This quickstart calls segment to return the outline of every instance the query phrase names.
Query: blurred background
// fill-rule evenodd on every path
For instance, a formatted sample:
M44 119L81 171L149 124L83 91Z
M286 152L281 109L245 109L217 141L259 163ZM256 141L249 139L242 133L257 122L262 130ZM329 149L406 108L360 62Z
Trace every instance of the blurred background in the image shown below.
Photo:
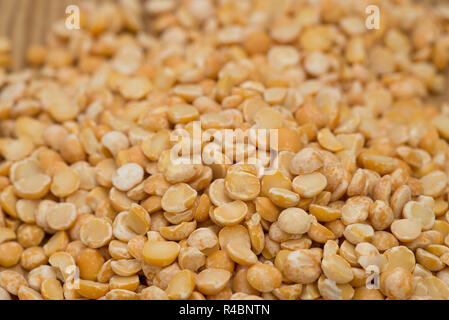
M5 36L11 40L13 59L12 70L19 70L26 66L25 59L26 49L32 44L43 44L50 28L54 22L66 16L65 10L68 5L76 5L86 1L84 0L0 0L0 36ZM449 103L449 73L448 71L447 88L442 96L431 98L431 102L440 103L444 101ZM414 0L418 3L432 6L441 3L447 3L449 0ZM119 0L91 0L96 2L113 1L121 1ZM400 0L381 0L384 1L402 1ZM143 4L146 0L140 0Z

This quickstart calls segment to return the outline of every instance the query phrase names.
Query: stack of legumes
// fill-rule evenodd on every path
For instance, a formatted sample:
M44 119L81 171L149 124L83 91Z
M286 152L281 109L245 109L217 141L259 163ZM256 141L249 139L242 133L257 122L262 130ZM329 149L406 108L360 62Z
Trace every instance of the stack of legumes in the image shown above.
M449 299L449 223L448 200L449 149L449 107L429 104L427 97L445 89L444 73L449 60L449 7L431 8L406 0L395 1L329 0L151 0L144 2L127 0L114 2L89 2L81 6L81 30L68 30L63 21L55 25L44 46L31 46L27 52L28 69L12 73L0 67L0 299L299 299ZM172 144L170 133L179 128L191 132L194 121L200 121L202 129L277 129L278 137L276 169L259 172L267 162L249 163L176 164L169 155ZM380 29L366 28L366 6L376 3L380 10ZM244 150L247 159L259 153L266 160L271 145L257 144ZM0 64L10 62L9 42L0 40Z

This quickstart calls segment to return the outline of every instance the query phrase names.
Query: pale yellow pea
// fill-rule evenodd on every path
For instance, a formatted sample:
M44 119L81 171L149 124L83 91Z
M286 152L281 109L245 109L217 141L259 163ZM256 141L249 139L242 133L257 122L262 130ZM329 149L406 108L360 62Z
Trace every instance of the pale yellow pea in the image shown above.
M51 178L47 175L42 173L38 173L30 176L25 177L17 181L13 184L14 188L14 192L19 196L23 198L30 199L38 199L43 197L48 192L50 188Z
M338 208L333 208L316 204L311 204L309 207L309 212L314 216L315 216L318 221L323 222L330 222L335 221L339 218L341 217L341 212Z
M243 245L239 241L233 240L235 241L231 240L230 241L225 247L226 251L231 259L235 262L242 265L249 266L253 265L254 264L258 261L257 257L254 253L250 248L251 247L241 246Z
M111 223L105 219L94 217L87 221L81 226L80 231L80 240L87 246L93 248L99 248L107 244L112 238L113 232Z
M126 243L118 240L113 240L109 243L108 248L108 252L111 256L112 258L117 259L128 259L132 258L128 250L127 245Z
M428 270L434 272L436 272L442 270L445 266L445 265L438 256L435 255L421 248L417 248L415 253L417 262L423 266Z
M353 274L351 268L351 266L345 259L338 255L334 254L329 254L331 255L326 255L322 261L322 265L321 266L325 275L331 280L339 284L349 283L353 278Z
M344 149L344 145L340 142L328 128L322 128L318 133L317 137L318 141L322 147L328 150L333 152L337 152L342 150Z
M30 157L23 160L16 162L14 162L11 166L9 170L9 177L11 182L13 183L18 181L23 178L31 176L36 174L43 173L41 168L40 167L40 162L35 159Z
M319 169L323 166L323 160L318 150L311 148L304 148L295 155L291 160L290 165L290 169L291 173L299 175L308 174L313 172Z
M421 234L422 228L421 222L419 220L409 219L400 219L394 221L391 225L391 230L397 239L403 242L410 242L418 238L419 235Z
M167 288L166 293L169 299L174 300L185 300L189 298L193 292L195 285L195 281L193 272L189 270L181 270L173 276L169 283Z
M310 198L316 196L320 193L326 188L327 184L327 180L325 176L319 172L315 172L310 174L298 176L293 179L292 184L293 191L297 192L301 197Z
M40 293L33 289L23 285L19 288L18 295L19 300L43 300L43 298Z
M172 224L179 224L183 222L188 222L192 220L193 218L193 211L190 209L180 213L176 213L164 212L163 215L166 220Z
M76 289L77 293L86 298L91 299L97 299L104 296L109 290L109 284L101 283L89 280L80 279L79 282L79 288Z
M154 135L146 138L142 143L141 147L144 154L149 160L157 161L161 155L163 151L169 149L170 145L170 132L167 130L160 130Z
M260 183L258 178L252 174L246 172L240 171L235 171L227 173L225 180L225 188L229 197L235 200L240 200L247 201L255 199L259 195L260 189Z
M50 189L52 193L56 196L60 197L64 197L68 196L78 190L80 184L80 180L79 176L77 172L70 168L66 168L59 171L53 178Z
M225 184L225 180L223 179L217 179L213 181L209 187L209 197L211 201L215 206L219 206L232 201L232 200L228 195L226 191Z
M143 257L145 261L153 265L161 267L167 266L171 264L177 257L180 251L180 247L178 243L171 241L154 241L150 240L145 243L143 250Z
M16 233L12 229L5 227L0 227L0 244L7 241L14 240L16 239Z
M278 188L283 188L289 190L293 189L292 188L292 183L290 179L284 174L280 171L277 171L273 172L269 172L269 174L266 174L262 177L261 182L261 195L264 196L268 196L269 192L270 189L275 187Z
M397 267L400 267L411 272L414 270L416 263L415 255L411 250L404 246L397 246L392 248L385 251L384 255L386 259L386 263L385 268L387 270L392 270Z
M279 216L278 219L279 226L281 230L290 234L298 234L298 235L306 233L309 229L312 221L312 216L308 214L303 210L299 208L289 208L282 211Z
M360 157L364 167L373 171L377 172L382 175L388 174L394 171L398 166L398 159L386 156L374 154L365 154Z
M191 105L187 104L178 104L170 107L167 112L168 118L171 122L175 124L182 123L187 123L196 119L199 115L199 113L197 109Z
M275 267L271 265L258 263L252 266L248 270L247 275L247 279L250 285L257 290L261 292L270 292L277 288L281 286L282 280L282 275L280 271Z
M203 253L198 249L194 247L188 247L184 248L181 248L178 258L178 262L180 267L183 269L187 269L192 271L195 272L206 264L206 255Z
M150 81L145 77L139 76L140 77L135 77L122 81L119 87L120 92L125 99L133 100L137 100L141 99L147 95L152 89L152 85Z
M143 180L144 174L143 168L137 163L126 163L117 169L112 178L112 183L118 190L123 191L129 191L137 185Z
M383 201L377 200L370 206L369 215L369 219L373 227L377 230L383 230L390 226L394 219L394 213L391 207Z
M318 257L310 250L306 249L298 249L300 250L293 251L288 254L285 260L283 270L283 274L290 280L296 283L305 284L312 283L316 281L319 277L321 273L320 261Z
M49 209L47 215L47 222L50 227L55 230L66 230L70 228L74 223L77 217L77 211L75 205L71 203L59 203Z
M383 294L392 299L398 299L403 300L409 298L413 293L414 288L412 274L408 271L400 267L395 268L381 273L380 280L380 288Z
M0 245L0 266L6 268L12 267L19 263L23 250L22 246L18 243L14 241L8 241L10 242L5 242L1 244Z
M140 293L140 300L168 300L168 298L167 294L163 290L156 286L149 286L151 287L144 288Z
M42 297L46 300L62 300L64 299L62 286L60 282L56 279L46 279L42 281L41 290Z
M180 85L176 85L173 89L173 93L180 96L181 97L187 101L190 102L202 95L203 91L201 86L193 84L178 84Z
M16 204L16 209L18 217L24 222L27 223L35 223L36 219L35 217L39 202L38 200L20 199L19 199Z
M120 212L115 218L112 226L113 228L113 235L118 239L122 241L127 242L136 236L137 236L137 234L129 228L128 228L126 223L127 217L129 214L128 210L123 212Z
M192 207L197 197L197 191L192 188L187 184L183 183L180 183L170 187L164 194L161 200L161 204L163 209L168 212L176 213L185 211L191 207Z
M187 222L185 221L177 225L176 225L160 227L159 232L165 239L170 240L174 240L178 241L186 239L195 229L197 225L196 221Z
M369 240L373 237L374 233L374 229L369 225L360 223L357 223L346 226L344 233L345 238L350 242L354 244L357 244L361 242L369 242Z
M119 276L115 275L110 278L109 282L109 286L111 290L111 291L115 289L134 291L137 289L140 283L138 275L128 276Z
M235 200L237 201L230 202L217 207L214 210L214 217L218 223L224 226L231 226L239 224L246 217L248 210L246 203L240 200Z
M137 234L141 235L145 233L149 230L151 222L150 216L146 210L141 206L133 203L126 218L126 222L128 227Z
M341 215L342 213L341 219L343 223L347 225L351 224L364 222L368 218L369 214L369 210L372 203L371 198L362 196L355 196L357 197L352 197L348 199L341 209Z
M111 268L114 272L116 274L120 276L127 277L134 275L141 270L141 263L136 259L118 259L120 260L115 260L111 262Z
M442 171L437 170L430 173L426 175L420 179L423 189L423 194L428 196L437 197L441 195L446 187L448 183L448 178L446 174Z
M318 288L319 292L324 299L329 300L351 300L354 294L354 288L349 284L337 284L333 281L323 276L318 279Z
M287 208L296 206L299 202L300 198L298 194L287 189L281 188L271 188L268 193L268 196L273 203L282 208Z
M279 215L280 211L280 210L269 198L263 197L257 197L254 201L256 207L256 211L259 213L262 218L270 222L272 222L276 221Z
M231 273L228 271L223 269L219 269L209 268L211 269L206 269L202 271L197 275L196 280L196 286L199 291L204 294L209 295L213 295L218 293L225 288L231 277Z
M0 272L0 287L4 289L9 293L16 296L18 295L18 292L21 286L28 286L28 284L23 275L18 272L11 270L5 270Z
M435 220L435 214L431 208L421 203L415 201L411 201L406 203L403 209L403 216L408 219L416 219L420 221L422 226L422 230L428 230L432 228L434 224Z

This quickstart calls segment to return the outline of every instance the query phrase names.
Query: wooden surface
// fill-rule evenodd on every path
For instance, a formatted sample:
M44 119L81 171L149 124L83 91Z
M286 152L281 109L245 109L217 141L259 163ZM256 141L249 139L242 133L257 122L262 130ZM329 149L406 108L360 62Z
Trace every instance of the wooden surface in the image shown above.
M65 17L65 9L68 5L80 3L80 0L0 0L0 36L6 36L12 41L13 59L13 70L19 70L24 67L24 58L27 47L32 44L43 43L53 23L58 20ZM429 99L433 102L449 101L449 70L448 73L448 85L443 96ZM430 5L447 1L449 0L416 0L422 3L426 1ZM94 0L97 1L105 1L103 0Z
M43 43L46 36L51 27L52 23L65 16L65 7L71 4L75 4L78 0L0 0L0 35L8 37L12 42L12 47L14 60L13 69L17 70L23 67L24 55L26 49L30 44Z

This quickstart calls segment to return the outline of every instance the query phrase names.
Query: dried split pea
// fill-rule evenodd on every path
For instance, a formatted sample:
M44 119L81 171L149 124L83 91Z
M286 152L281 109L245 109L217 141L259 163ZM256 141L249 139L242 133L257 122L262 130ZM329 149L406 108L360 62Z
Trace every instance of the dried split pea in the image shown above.
M332 208L328 206L324 206L316 204L311 204L309 207L309 211L318 221L323 222L330 222L335 221L339 218L341 217L341 212L340 210L336 208Z
M337 152L342 150L344 149L344 145L338 140L328 128L322 128L318 133L317 137L318 141L322 147L328 150L333 152Z
M298 176L293 179L292 184L292 189L302 197L307 198L312 198L316 196L322 192L326 188L327 184L327 180L325 176L319 172L315 172L310 174Z
M290 234L302 234L307 233L310 227L312 220L312 216L308 214L303 210L299 208L289 208L282 211L279 216L278 219L279 226L281 229L283 231Z
M301 249L290 252L285 259L283 270L283 274L290 280L296 283L302 284L306 284L315 282L319 277L321 273L320 262L319 257L314 254L311 250L304 249Z
M1 244L0 245L0 266L6 268L12 267L13 266L19 263L23 250L22 246L18 243L14 241L8 241L10 242L5 242Z
M126 99L133 100L137 100L141 99L151 91L152 87L151 82L147 78L143 77L135 77L122 81L120 87L120 92Z
M279 216L280 210L269 198L263 197L257 197L254 202L255 202L256 210L260 215L261 217L267 221L271 222L275 222Z
M46 300L63 300L64 298L63 293L63 289L61 283L56 279L46 279L42 281L41 287L41 291L42 297Z
M400 267L397 267L391 270L383 272L380 277L380 286L381 292L391 299L406 299L410 297L413 293L414 287L413 283L412 274L408 271Z
M161 236L168 240L174 240L178 241L186 239L195 229L197 224L196 225L196 221L187 222L185 221L177 225L167 226L161 227L159 230L159 234L160 232Z
M74 204L70 203L59 203L49 209L47 213L47 222L49 227L55 230L66 230L70 228L74 224L77 217L77 210Z
M258 262L257 256L254 253L250 248L251 247L242 246L240 242L235 240L231 240L225 247L226 251L231 259L235 262L242 265L249 266L250 266Z
M79 288L75 291L83 297L90 299L98 299L104 296L109 290L109 284L101 283L89 280L80 279L79 282Z
M237 201L230 202L217 207L214 210L214 217L217 222L221 225L226 226L231 226L236 225L243 221L247 214L248 210L246 203L240 200L235 200Z
M123 191L128 191L140 183L143 179L144 173L143 168L139 164L135 163L127 163L118 168L112 177L112 183L118 190Z
M101 218L93 217L87 221L81 226L80 231L80 239L82 243L89 247L94 248L99 248L107 244L112 238L113 232L111 223L105 219Z
M259 195L260 189L260 183L258 178L252 174L242 171L233 171L227 173L225 180L225 187L228 195L231 199L247 201L255 199Z
M351 269L351 265L345 259L338 255L334 254L331 254L324 257L322 261L322 267L323 271L327 278L339 284L343 284L352 281L353 277L353 273Z
M115 260L111 262L111 268L114 273L120 276L125 277L129 277L134 275L141 270L141 265L139 261L135 259L121 259L119 260Z
M230 279L231 275L229 271L223 269L209 268L211 269L206 269L202 271L197 275L196 280L196 288L202 293L208 295L213 295L218 293L225 288Z
M411 202L406 203L403 209L403 214L404 218L411 219L415 219L420 221L423 230L428 230L432 228L434 224L435 220L435 215L431 207L429 207L421 203L413 201L409 201Z
M74 193L79 187L80 183L80 179L78 173L72 169L68 168L67 169L63 169L59 172L54 175L52 181L50 189L52 193L56 196L61 197L65 197L70 195Z
M170 281L166 290L166 293L169 299L174 300L185 300L189 298L193 292L195 285L195 280L193 272L189 270L181 270L172 277Z
M77 255L76 259L76 263L79 269L79 274L81 279L90 280L94 281L97 279L97 275L101 269L101 268L105 262L105 260L101 253L98 249L89 248L85 248Z
M198 110L194 107L192 105L186 104L178 104L170 107L167 113L168 117L168 118L171 122L175 124L182 123L187 123L192 121L198 118L199 114Z
M281 188L271 188L268 192L268 196L271 201L278 206L282 208L288 208L296 206L299 202L300 198L298 194L287 189Z
M247 279L250 285L257 290L261 292L270 292L277 288L281 286L282 280L282 275L280 271L275 267L270 265L264 264L258 264L251 266L248 270L247 275Z
M406 242L410 242L418 238L422 230L422 226L420 220L410 219L400 219L394 221L391 225L391 231L399 241Z
M132 204L128 214L126 218L126 222L128 227L137 234L141 235L147 232L150 228L151 220L150 216L144 207L136 204Z
M219 206L226 203L231 202L232 200L228 195L226 191L225 184L225 180L223 179L217 179L213 181L209 187L209 197L211 201L215 206Z
M170 212L176 213L185 211L193 206L194 202L197 197L197 191L192 188L187 184L183 183L179 183L167 189L163 196L161 200L161 206L165 211Z
M178 256L180 249L180 247L178 243L171 241L158 241L150 240L145 243L143 250L143 257L145 261L152 265L162 267L170 265Z
M22 178L13 184L14 192L19 196L26 199L39 199L46 195L49 190L50 190L53 183L51 179L48 175L42 173L38 173L33 175Z

